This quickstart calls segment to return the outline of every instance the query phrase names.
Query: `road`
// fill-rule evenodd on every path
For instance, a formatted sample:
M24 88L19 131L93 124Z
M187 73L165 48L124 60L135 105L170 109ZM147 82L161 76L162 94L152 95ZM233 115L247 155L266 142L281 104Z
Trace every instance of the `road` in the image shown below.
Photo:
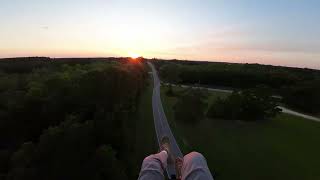
M320 122L320 118L319 118L312 116L300 113L289 109L284 107L279 106L279 108L283 111L281 112L297 116L302 117L306 119L312 120L313 121Z
M201 89L207 89L209 91L213 91L225 93L232 93L233 91L234 90L226 89L211 88L198 86L181 85L166 83L164 84L166 85L179 86L185 88Z
M320 118L312 116L295 111L292 110L285 107L279 106L277 107L280 108L282 112L288 114L300 117L314 121L319 122L320 122ZM213 91L227 93L232 93L233 91L234 90L219 89L215 88L211 88L195 86L183 85L178 85L181 87L186 88L192 88L207 89L209 91ZM174 84L170 84L173 86L179 86L175 84ZM272 96L274 97L281 98L280 96Z
M173 135L167 120L162 104L160 94L160 86L161 86L159 78L155 68L152 63L148 62L148 64L151 68L152 70L154 86L152 100L152 106L153 110L154 122L157 138L159 146L160 148L160 143L161 139L163 136L167 136L170 140L171 147L171 151L174 157L183 157L183 155ZM169 179L172 175L175 175L175 169L174 165L168 165L167 171Z

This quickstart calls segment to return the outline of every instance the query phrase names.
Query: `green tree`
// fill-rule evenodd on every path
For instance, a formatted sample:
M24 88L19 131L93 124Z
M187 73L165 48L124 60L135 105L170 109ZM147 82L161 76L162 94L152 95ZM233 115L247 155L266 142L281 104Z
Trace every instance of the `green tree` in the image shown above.
M207 105L204 101L205 95L201 90L197 90L189 89L186 93L181 96L180 96L178 100L174 106L174 111L175 119L182 122L193 123L194 123L200 120L204 117L204 112Z
M225 99L217 99L209 108L207 115L210 118L218 118L232 120L240 120L253 121L266 119L274 117L281 110L277 108L277 101L272 97L267 88L259 88L253 89L243 91L239 91L235 92L231 95Z

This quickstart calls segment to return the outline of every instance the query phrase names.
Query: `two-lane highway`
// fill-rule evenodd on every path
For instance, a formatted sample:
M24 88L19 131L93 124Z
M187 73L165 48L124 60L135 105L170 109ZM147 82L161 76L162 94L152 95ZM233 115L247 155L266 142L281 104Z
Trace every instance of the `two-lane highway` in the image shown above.
M167 136L170 140L171 147L171 151L174 157L183 157L183 156L177 143L173 135L169 125L164 111L163 108L160 95L160 81L155 68L152 63L148 62L148 65L151 67L153 76L154 86L152 100L153 114L154 118L154 122L158 143L160 148L160 142L162 137ZM167 172L170 179L171 175L175 175L175 168L173 164L169 165L168 164Z

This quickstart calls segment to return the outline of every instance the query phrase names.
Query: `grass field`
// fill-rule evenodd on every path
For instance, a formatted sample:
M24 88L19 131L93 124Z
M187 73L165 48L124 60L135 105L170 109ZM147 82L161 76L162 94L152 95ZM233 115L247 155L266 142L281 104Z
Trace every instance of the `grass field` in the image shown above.
M207 159L211 171L216 175L216 179L221 180L241 179L246 180L295 179L311 180L320 179L320 145L319 141L320 133L320 123L285 114L281 114L269 121L257 122L250 122L215 120L204 119L195 125L191 125L175 122L172 107L177 99L173 97L167 97L164 92L166 88L162 86L162 100L168 120L183 152L187 153L194 150L203 153ZM209 92L209 103L219 96L226 96L227 94L221 93ZM178 93L183 89L175 88Z

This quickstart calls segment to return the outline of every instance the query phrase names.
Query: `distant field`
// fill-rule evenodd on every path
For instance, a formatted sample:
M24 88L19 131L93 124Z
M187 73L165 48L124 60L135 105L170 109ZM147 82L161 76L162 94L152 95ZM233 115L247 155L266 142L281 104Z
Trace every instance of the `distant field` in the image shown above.
M315 122L285 114L281 114L277 117L269 121L253 123L243 122L237 122L218 120L211 120L205 119L196 125L183 124L175 121L173 114L172 106L176 102L176 98L172 97L167 97L165 94L166 87L162 87L162 100L169 122L183 152L187 153L193 150L203 153L207 159L211 171L215 173L218 180L244 179L248 180L265 179L300 179L309 180L320 179L319 163L320 159L319 153L320 149L319 139L320 135L320 123ZM219 96L227 96L223 93L210 92L209 99L209 103ZM173 88L177 91L181 91L183 89L177 88Z

